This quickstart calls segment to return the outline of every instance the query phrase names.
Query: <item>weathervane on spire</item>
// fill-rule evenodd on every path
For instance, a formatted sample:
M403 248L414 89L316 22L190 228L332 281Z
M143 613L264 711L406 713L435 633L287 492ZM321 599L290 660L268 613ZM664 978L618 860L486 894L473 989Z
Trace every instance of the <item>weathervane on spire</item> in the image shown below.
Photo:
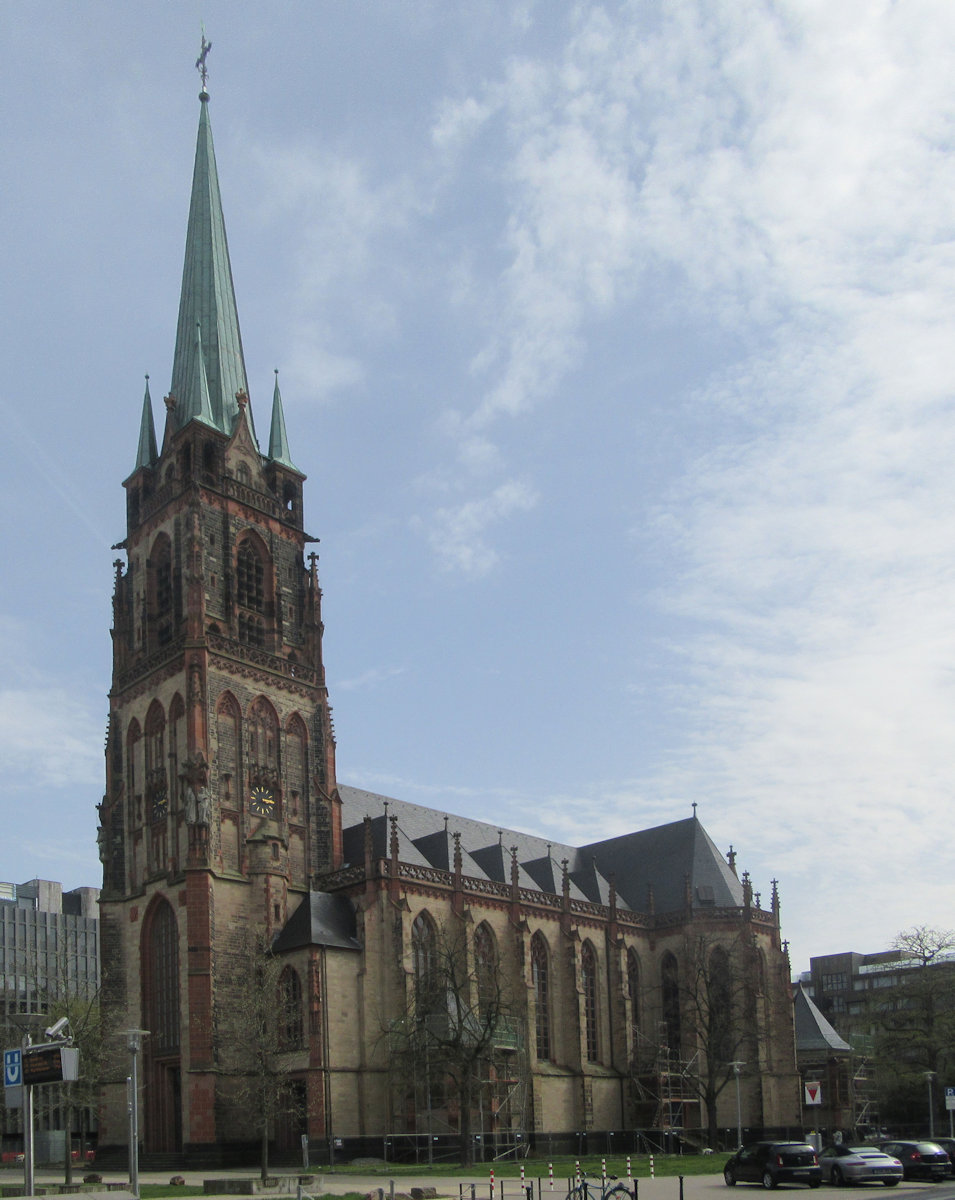
M206 38L203 29L201 40L201 52L196 61L195 65L200 74L202 91L206 92L207 88L208 70L206 64L206 60L212 45Z

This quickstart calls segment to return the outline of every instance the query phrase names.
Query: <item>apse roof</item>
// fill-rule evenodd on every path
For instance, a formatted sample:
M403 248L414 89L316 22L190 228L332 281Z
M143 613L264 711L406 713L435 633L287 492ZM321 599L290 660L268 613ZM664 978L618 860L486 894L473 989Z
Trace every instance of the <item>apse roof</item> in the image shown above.
M312 945L319 945L344 949L358 950L362 947L357 939L355 912L347 898L311 890L294 912L274 941L272 949L277 953L290 951Z
M851 1047L837 1032L803 989L801 985L797 983L794 994L794 1021L797 1052L824 1051L834 1051L849 1052Z

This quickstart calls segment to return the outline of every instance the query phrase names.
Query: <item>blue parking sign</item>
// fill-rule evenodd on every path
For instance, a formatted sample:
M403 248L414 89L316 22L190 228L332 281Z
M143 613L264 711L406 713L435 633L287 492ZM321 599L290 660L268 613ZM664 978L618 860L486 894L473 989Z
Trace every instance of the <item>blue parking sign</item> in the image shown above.
M4 1051L4 1087L16 1087L22 1085L22 1057L20 1049L10 1049Z

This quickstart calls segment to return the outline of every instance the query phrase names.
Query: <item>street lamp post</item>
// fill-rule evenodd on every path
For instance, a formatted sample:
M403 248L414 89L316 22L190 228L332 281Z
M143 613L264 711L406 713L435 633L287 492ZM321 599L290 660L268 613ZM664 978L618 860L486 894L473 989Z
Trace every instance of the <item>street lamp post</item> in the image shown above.
M737 1121L737 1147L742 1148L741 1092L740 1089L740 1078L741 1068L747 1064L743 1061L735 1060L728 1065L732 1067L735 1079L736 1095Z
M129 1140L129 1171L130 1191L138 1200L139 1194L139 1084L138 1058L142 1045L142 1038L148 1035L148 1031L140 1029L128 1029L126 1033L128 1050L131 1057L131 1073L127 1080L128 1094Z
M925 1070L924 1075L927 1083L928 1093L929 1133L929 1140L934 1140L934 1103L932 1082L934 1077L934 1072Z

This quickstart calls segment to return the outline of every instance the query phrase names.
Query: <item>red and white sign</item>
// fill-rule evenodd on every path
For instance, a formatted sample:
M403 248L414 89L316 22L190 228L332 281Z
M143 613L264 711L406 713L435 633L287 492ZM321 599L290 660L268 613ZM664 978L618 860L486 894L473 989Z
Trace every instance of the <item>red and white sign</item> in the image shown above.
M807 1106L819 1106L822 1104L821 1085L819 1081L806 1081L804 1084L804 1104Z

